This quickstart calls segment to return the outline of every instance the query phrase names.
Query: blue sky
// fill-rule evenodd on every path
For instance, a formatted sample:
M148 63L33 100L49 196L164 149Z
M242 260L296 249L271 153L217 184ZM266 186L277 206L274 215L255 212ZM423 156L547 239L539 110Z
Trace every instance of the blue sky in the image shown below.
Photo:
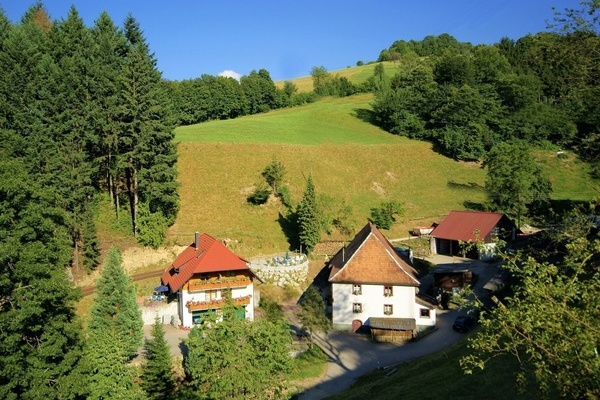
M92 26L102 11L106 10L120 28L129 12L137 19L158 62L158 68L166 79L177 80L198 77L203 74L217 75L225 71L233 71L242 75L264 68L269 71L273 80L283 80L309 75L312 67L323 66L330 71L356 65L359 60L366 62L376 60L381 50L388 47L396 40L422 40L425 36L448 33L457 39L475 44L492 44L505 37L517 39L528 34L547 30L547 22L553 19L552 6L560 10L567 8L579 8L579 0L394 0L386 1L268 0L243 1L189 0L45 0L43 4L53 20L65 19L71 5L75 6L87 26ZM0 6L11 21L18 22L23 14L35 2L23 0L0 0Z

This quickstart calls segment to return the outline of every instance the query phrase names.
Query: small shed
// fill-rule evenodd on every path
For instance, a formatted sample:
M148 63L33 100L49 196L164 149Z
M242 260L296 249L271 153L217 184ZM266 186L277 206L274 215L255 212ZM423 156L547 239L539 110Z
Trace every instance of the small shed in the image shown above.
M371 337L373 341L382 342L391 342L395 343L408 341L415 337L416 329L416 321L412 318L395 318L373 317L368 321L371 329Z
M472 281L472 273L470 269L470 262L465 263L447 264L437 264L431 272L434 278L434 290L436 293L441 292L453 292L462 290L466 285Z

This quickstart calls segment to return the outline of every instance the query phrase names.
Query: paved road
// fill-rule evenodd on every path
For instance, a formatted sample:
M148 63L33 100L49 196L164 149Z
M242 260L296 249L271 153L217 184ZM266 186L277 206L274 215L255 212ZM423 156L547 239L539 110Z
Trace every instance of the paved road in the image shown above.
M404 344L374 343L370 341L368 337L347 332L333 332L328 335L316 335L316 342L324 351L328 357L327 371L319 383L300 394L299 400L318 400L347 389L356 379L380 367L387 367L442 350L452 344L465 337L465 335L452 331L452 324L457 315L464 314L465 310L437 310L437 330L417 342ZM497 266L470 260L471 270L479 276L474 292L479 296L483 296L483 286L497 272ZM436 257L435 263L455 263L464 261L455 257L451 258Z

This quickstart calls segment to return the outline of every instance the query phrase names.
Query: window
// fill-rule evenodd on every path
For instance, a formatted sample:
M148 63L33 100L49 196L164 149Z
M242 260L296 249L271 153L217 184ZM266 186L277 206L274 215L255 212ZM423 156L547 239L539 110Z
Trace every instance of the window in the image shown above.
M353 312L356 313L362 313L362 303L353 303Z
M204 293L206 293L206 300L217 300L217 296L218 290L208 290Z
M384 295L385 297L389 297L393 296L393 290L392 286L384 286Z
M384 307L384 313L385 315L389 315L393 314L393 306L390 304L385 304Z
M358 284L354 284L352 293L355 295L361 295L362 293L362 285Z
M421 308L420 311L420 317L423 318L430 318L430 310L425 308Z

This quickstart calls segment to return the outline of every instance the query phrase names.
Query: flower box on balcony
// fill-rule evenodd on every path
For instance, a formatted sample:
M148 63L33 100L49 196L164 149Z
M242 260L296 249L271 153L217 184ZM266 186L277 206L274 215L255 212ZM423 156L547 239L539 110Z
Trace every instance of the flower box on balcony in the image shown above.
M226 304L226 299L214 299L216 300L198 301L187 301L186 305L190 311L205 310L223 308ZM250 304L251 299L252 295L242 296L244 297L233 298L232 301L233 305L237 306L242 305L246 305Z
M198 291L213 290L215 289L226 288L245 287L253 283L249 277L226 277L228 278L199 280L197 279L191 280L188 284L188 291Z

